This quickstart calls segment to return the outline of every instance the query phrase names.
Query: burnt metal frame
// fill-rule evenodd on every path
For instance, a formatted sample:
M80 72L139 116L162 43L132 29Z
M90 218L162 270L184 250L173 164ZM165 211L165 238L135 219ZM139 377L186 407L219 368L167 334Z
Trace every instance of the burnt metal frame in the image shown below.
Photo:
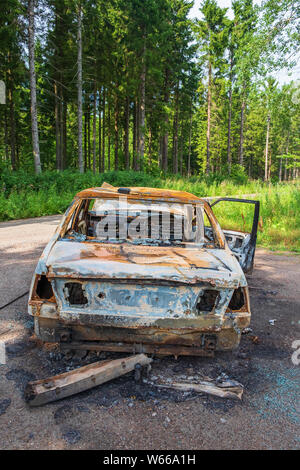
M254 200L243 199L226 197L223 197L218 199L210 205L212 207L218 203L222 201L237 202L253 204L255 205L253 220L252 228L250 238L250 245L255 245L256 243L258 225L259 215L260 205L260 201Z
M252 272L254 257L256 245L259 216L260 205L260 201L254 200L225 197L223 197L218 199L210 205L212 207L222 201L237 202L243 203L254 204L255 206L254 212L253 221L250 237L248 248L248 252L247 257L252 256L251 264L249 268L242 268L250 273Z

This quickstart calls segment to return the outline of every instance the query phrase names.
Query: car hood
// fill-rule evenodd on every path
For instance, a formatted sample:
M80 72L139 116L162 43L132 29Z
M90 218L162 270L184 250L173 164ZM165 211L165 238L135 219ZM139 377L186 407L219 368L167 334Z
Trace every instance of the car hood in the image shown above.
M201 282L205 282L217 287L231 287L246 286L247 282L238 262L229 249L219 249L175 247L165 247L138 245L133 245L128 243L116 244L108 244L87 242L65 241L57 241L51 249L46 262L49 277L59 277L109 279L146 280L156 282L162 281L195 284Z

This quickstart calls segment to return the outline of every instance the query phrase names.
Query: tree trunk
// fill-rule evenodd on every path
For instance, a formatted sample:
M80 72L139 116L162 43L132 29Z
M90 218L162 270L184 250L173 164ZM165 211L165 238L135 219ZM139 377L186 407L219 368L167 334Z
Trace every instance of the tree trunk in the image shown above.
M158 162L158 166L161 170L162 166L162 154L163 144L163 140L161 136L159 139L159 149Z
M63 117L62 122L63 142L63 153L61 163L61 170L65 170L63 169L67 167L67 104L66 100L64 100L63 107Z
M84 173L84 168L82 150L82 12L81 3L79 2L78 14L77 35L78 46L77 55L77 88L78 92L77 96L78 108L77 114L78 112L78 164L80 173Z
M58 93L58 89L57 82L55 79L54 85L55 105L55 125L56 145L56 169L59 170L60 168L61 155L60 140L60 103Z
M60 101L59 114L59 123L60 149L60 151L59 170L61 170L63 166L64 151L65 147L64 134L64 104L63 89L61 85L60 87L60 96L59 103ZM60 78L60 83L62 83L62 72Z
M174 117L173 128L173 173L176 174L178 173L178 121L177 110Z
M60 103L59 114L59 118L60 146L60 158L61 156L59 163L59 169L60 171L62 166L63 150L64 146L63 135L63 95L62 86L60 86ZM62 75L61 73L60 79L60 83L62 83Z
M164 122L164 134L162 137L162 163L161 161L162 166L162 170L166 173L168 170L168 137L169 117L168 112L166 112ZM166 108L169 102L169 71L170 70L166 69L165 74L164 95L164 101Z
M241 115L240 134L239 154L239 163L242 167L244 164L244 154L243 150L244 140L244 132L245 112L246 103L245 96L245 85L243 89L243 94L241 110Z
M88 102L88 109L87 113L88 121L87 126L88 134L87 132L88 138L87 150L88 154L88 168L90 171L91 167L91 147L90 136L91 132L90 125L90 102L89 100ZM88 96L88 101L89 99L89 97Z
M265 154L265 171L264 180L267 181L268 179L268 158L269 140L270 120L270 115L268 115L267 118L267 132L266 137Z
M115 149L114 158L115 156L114 167L115 171L118 171L119 169L119 160L118 156L119 148L119 109L118 97L116 95L115 102L115 107L114 114L115 112L114 119L115 139Z
M133 115L133 134L132 153L133 151L132 166L133 170L137 170L137 124L137 117L138 109L137 100L136 98L134 102Z
M105 172L105 124L106 114L105 116L106 108L106 91L104 86L103 89L103 103L102 108L103 112L102 129L102 171ZM100 118L100 113L99 115L99 120ZM100 135L99 138L100 140Z
M111 110L110 97L110 93L108 96L108 126L107 124L108 130L108 171L110 171L111 167L110 155L111 147L111 126L110 128L111 122Z
M287 158L285 158L285 162L284 175L284 179L286 182L287 178ZM288 130L286 145L286 154L288 154L289 148L289 136L290 132Z
M208 75L208 85L207 106L207 127L206 140L207 144L206 159L206 174L210 174L210 139L211 117L211 96L212 74L212 68L210 59L209 58Z
M252 175L253 158L252 154L249 159L248 174L248 178L251 179Z
M293 176L293 181L296 177L296 161L297 160L293 159L293 171L292 176L293 174L292 178Z
M229 91L229 100L228 121L228 126L227 147L227 159L229 175L231 172L232 159L231 152L231 127L232 107L232 78L233 60L232 55L231 53L230 64L230 69L229 86L230 84Z
M192 106L191 108L190 121L189 138L188 155L188 157L187 172L189 178L191 175L191 144L192 126Z
M269 155L268 171L268 179L270 182L271 178L271 167L272 161L271 154L272 156L271 148L269 152L268 151Z
M148 134L149 142L148 148L149 160L149 164L151 168L152 162L152 130L150 125L149 128Z
M84 117L84 171L86 171L87 167L87 112L85 112Z
M183 171L183 128L181 127L180 145L179 157L180 165L180 174L182 177ZM183 126L183 123L181 123L181 126Z
M285 158L285 162L284 173L284 181L288 180L287 179L287 158Z
M9 110L10 132L10 138L11 160L11 165L13 170L16 170L16 140L15 119L15 113L13 95L13 86L12 82L11 75L10 75L8 91Z
M279 182L283 181L282 180L282 156L280 159L279 174Z
M40 152L39 147L38 123L37 116L36 82L35 65L35 41L34 37L35 33L34 4L34 0L28 0L28 9L29 23L28 32L29 64L30 84L31 106L31 115L32 135L33 155L34 157L35 171L38 175L41 171Z
M124 142L124 150L125 162L125 166L126 170L129 170L130 166L129 157L129 100L128 96L126 96L125 109L125 123Z
M140 78L141 84L140 102L139 121L139 169L142 170L143 168L144 159L145 137L145 91L146 75L146 71L145 56L146 48L144 44L143 56L142 61L142 70Z
M93 107L93 172L95 175L96 169L96 133L97 113L97 88L96 81L94 81L94 85L93 100L94 100Z
M162 169L164 173L167 173L168 169L168 131L166 131L162 139ZM167 115L166 114L165 121L166 126L168 125L169 119Z
M135 167L135 171L139 171L140 167L140 156L139 152L140 134L140 100L141 99L137 98L136 105L136 154Z
M173 125L173 173L176 174L178 173L178 109L179 89L179 85L178 83L176 88L175 105L175 111Z
M16 148L15 146L16 152L15 154L16 158L16 167L18 170L20 161L19 158L19 139L18 128L19 130L18 114L15 119L16 129L15 135L16 139Z
M101 89L100 87L99 94L99 106L98 110L99 114L98 129L99 136L98 155L99 172L100 174L103 170L102 159L102 149L101 134L102 130L101 107Z
M5 158L7 162L9 159L8 141L8 129L7 114L7 110L5 106L4 111L4 138L5 154Z

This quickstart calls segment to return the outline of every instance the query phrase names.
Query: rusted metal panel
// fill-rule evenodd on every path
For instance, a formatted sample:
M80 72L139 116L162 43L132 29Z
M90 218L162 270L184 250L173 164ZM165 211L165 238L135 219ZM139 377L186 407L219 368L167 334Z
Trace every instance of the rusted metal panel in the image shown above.
M190 193L182 191L173 190L169 190L154 188L132 187L127 189L131 191L125 194L129 200L134 199L138 199L141 201L157 200L175 203L177 202L182 203L196 203L203 200ZM83 199L90 198L98 198L96 197L105 198L119 198L122 193L119 192L120 188L113 187L113 189L105 188L98 187L87 189L77 193L76 197Z
M99 326L91 324L88 321L83 325L73 322L40 317L35 317L35 330L38 337L47 342L54 342L65 343L67 349L71 349L74 344L74 350L77 343L82 343L87 350L94 349L95 343L99 344L99 350L105 350L106 345L110 345L108 350L119 350L110 348L112 344L122 347L122 351L132 351L133 349L138 352L148 352L140 346L152 346L157 350L164 351L163 345L167 345L168 355L173 353L176 349L184 348L184 355L198 351L200 353L194 355L201 355L201 351L214 351L231 350L237 347L239 343L241 334L239 328L234 328L230 322L226 322L221 326L192 328L172 325L172 328L146 327L127 327ZM245 324L249 324L249 314L244 314L239 316L241 320L245 320Z
M166 356L189 356L214 357L214 350L205 349L193 346L187 347L180 345L172 345L142 344L115 342L102 342L104 341L92 342L87 342L59 343L62 351L71 349L78 350L87 350L101 352L101 351L124 352L129 352L133 354L143 353L144 354L152 354Z
M123 244L117 245L77 242L58 241L53 248L49 256L47 263L49 277L59 277L113 279L142 279L188 283L206 282L216 286L225 287L235 287L247 285L243 272L236 267L237 263L230 252L225 250L208 250L195 248L136 246Z
M234 231L224 230L225 237L231 250L237 255L239 262L244 272L251 273L253 269L254 259L257 237L258 223L260 206L260 202L256 200L246 199L227 197L222 197L212 203L211 207L223 201L247 204L254 205L254 213L252 226L251 233L246 233L239 231Z

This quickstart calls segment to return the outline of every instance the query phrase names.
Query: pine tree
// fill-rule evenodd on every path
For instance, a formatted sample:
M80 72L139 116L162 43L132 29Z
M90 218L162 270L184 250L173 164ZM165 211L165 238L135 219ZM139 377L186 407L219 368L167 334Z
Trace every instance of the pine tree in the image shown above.
M203 13L204 19L198 22L197 35L202 52L201 58L207 65L207 119L206 142L206 173L210 174L210 163L211 151L210 147L211 141L211 119L212 97L213 74L216 73L221 66L223 54L226 46L227 34L226 9L220 8L217 4L216 0L206 0L202 3L200 11Z
M36 84L35 63L35 0L28 0L28 40L29 60L30 82L31 106L32 137L33 155L34 156L35 170L36 174L41 172L41 167L39 145L38 123L37 110Z

